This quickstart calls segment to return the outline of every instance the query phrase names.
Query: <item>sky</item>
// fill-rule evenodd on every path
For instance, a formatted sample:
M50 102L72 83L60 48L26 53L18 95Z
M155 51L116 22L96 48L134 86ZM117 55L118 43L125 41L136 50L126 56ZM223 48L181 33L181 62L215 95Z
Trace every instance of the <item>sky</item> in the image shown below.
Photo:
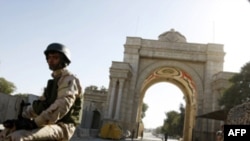
M224 71L235 72L239 72L242 66L250 60L249 51L250 44L249 40L250 34L250 3L246 0L104 0L43 0L41 1L29 0L22 1L18 0L0 0L0 76L14 83L17 88L16 93L29 93L40 95L49 78L51 73L47 65L43 52L49 43L58 42L63 44L70 48L72 56L69 69L79 77L84 88L91 85L108 87L109 81L109 69L113 61L123 61L124 44L126 43L126 37L139 37L146 39L158 40L159 35L171 29L174 29L186 37L188 43L200 43L204 44L211 43L223 44L225 53L224 62ZM174 86L165 83L161 83L153 86L148 89L145 96L145 101L158 94L161 99L174 99L175 103L166 102L162 102L162 106L166 108L160 112L161 116L152 116L160 119L145 119L145 127L152 127L157 126L162 123L166 111L178 110L179 106L182 101L183 94ZM149 108L151 106L146 114L150 117L151 110L157 111L153 108L157 102L152 99L148 101ZM158 123L151 121L160 121ZM168 92L172 92L170 96Z

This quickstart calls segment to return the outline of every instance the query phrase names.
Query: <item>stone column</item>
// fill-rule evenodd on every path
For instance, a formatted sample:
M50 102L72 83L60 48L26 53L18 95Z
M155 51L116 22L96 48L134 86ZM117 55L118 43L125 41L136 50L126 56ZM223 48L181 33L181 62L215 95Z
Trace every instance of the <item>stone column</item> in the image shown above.
M118 99L116 107L115 115L115 119L118 120L119 119L119 115L120 111L121 101L123 90L124 83L124 79L120 79L119 82L119 86Z
M114 102L114 100L116 88L117 79L112 79L111 82L112 80L112 84L111 95L109 103L108 116L110 118L112 118L112 114Z

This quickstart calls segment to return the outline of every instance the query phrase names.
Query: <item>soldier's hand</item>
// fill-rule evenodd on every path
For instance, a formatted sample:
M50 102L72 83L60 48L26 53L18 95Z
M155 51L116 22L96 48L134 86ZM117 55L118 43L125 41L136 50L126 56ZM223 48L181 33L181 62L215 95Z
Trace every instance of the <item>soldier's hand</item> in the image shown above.
M36 122L35 124L34 120L32 120L25 118L20 119L16 120L15 124L16 130L25 129L26 130L30 130L38 128L37 127Z
M8 120L7 120L3 122L3 126L6 128L13 128L15 126L16 120L17 119L10 119Z

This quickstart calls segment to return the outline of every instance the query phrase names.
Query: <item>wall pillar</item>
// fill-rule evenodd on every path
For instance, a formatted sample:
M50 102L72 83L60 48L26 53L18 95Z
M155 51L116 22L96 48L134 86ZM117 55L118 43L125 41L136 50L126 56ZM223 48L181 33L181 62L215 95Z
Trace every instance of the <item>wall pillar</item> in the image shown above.
M117 79L112 79L111 82L112 80L112 84L111 95L109 103L108 116L110 118L112 118L112 114L114 102L115 93L116 89Z
M124 81L122 78L120 81L119 79L119 86L118 99L116 107L115 115L115 119L118 120L119 118L120 111L121 101L123 91Z

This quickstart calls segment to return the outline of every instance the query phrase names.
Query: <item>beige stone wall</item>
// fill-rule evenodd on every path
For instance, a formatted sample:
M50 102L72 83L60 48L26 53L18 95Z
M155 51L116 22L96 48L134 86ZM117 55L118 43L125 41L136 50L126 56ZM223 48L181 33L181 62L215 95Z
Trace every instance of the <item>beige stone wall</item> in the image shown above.
M96 87L91 87L93 88L86 88L84 94L83 111L82 121L80 127L81 128L89 129L93 128L93 122L94 122L99 125L98 128L100 128L104 118L105 109L104 109L106 104L107 98L107 90L105 89L101 90ZM94 121L94 112L98 112L100 115L100 120L96 121Z
M224 108L222 107L220 107L218 103L218 99L221 98L221 97L227 88L228 88L232 85L228 80L233 77L236 73L230 72L219 72L213 76L212 91L213 100L212 105L212 109L209 110L212 110L208 112L211 112L216 111L222 109ZM220 129L220 125L223 125L224 123L224 121L213 120L212 126L212 130L210 131L217 131L215 130Z

